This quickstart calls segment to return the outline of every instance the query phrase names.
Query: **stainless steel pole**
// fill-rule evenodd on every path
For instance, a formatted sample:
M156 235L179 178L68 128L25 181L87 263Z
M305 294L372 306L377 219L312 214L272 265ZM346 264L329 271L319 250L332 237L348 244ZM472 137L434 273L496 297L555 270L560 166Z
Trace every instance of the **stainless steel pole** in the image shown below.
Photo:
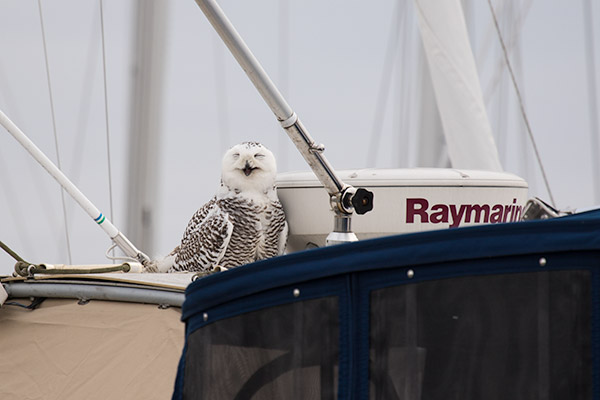
M66 176L1 110L0 109L0 123L33 157L43 167L48 171L65 190L108 235L113 241L127 256L135 258L141 262L147 261L148 257L134 246L93 204Z
M357 190L343 182L337 175L323 154L324 146L316 144L293 110L286 101L215 0L195 0L207 18L261 95L319 180L330 195L333 210L338 214L345 215L351 215L354 210L361 214L372 210L372 194L364 189ZM361 199L355 199L357 193Z

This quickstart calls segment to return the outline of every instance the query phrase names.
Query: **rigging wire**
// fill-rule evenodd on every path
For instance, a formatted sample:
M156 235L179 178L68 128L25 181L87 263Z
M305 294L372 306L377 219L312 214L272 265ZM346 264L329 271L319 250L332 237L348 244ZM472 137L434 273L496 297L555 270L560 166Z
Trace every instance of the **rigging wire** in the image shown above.
M500 65L498 80L498 92L496 96L497 103L496 108L497 117L495 122L496 128L496 132L495 139L501 161L505 166L508 158L508 123L509 113L508 109L509 97L509 92L507 84L508 78L502 55L498 57L498 65ZM512 52L512 44L514 43L515 33L508 27L513 16L513 9L511 1L507 1L503 13L498 15L499 23L506 32L506 39Z
M533 0L529 0L528 2L521 6L519 11L516 13L516 17L511 16L511 20L514 21L511 28L512 34L508 42L507 49L512 53L514 48L518 46L521 33L526 19L532 5ZM496 90L501 81L505 65L500 59L494 68L494 72L490 80L491 84L488 84L484 92L484 100L486 100L486 105L489 104L489 100L493 97L492 95ZM479 65L483 64L483 51L479 51L478 64ZM482 48L487 49L492 48L488 44Z
M495 12L491 2L491 0L488 0L489 7L493 18L494 23L502 49L507 66L519 103L520 110L537 159L550 200L553 206L556 207L555 201L549 184L535 140L532 131L524 106L523 100L519 89L516 80L508 55L507 51L499 26Z
M108 169L109 203L110 220L114 222L113 200L111 163L110 142L109 114L108 105L107 73L106 63L105 40L105 36L103 12L103 0L99 0L100 10L101 41L102 47L103 76L104 94L105 121L106 133L107 161Z
M54 106L51 82L48 56L45 31L44 26L41 2L41 0L38 0L38 5L40 20L43 45L45 63L49 96L52 123L54 136L54 140L58 169L62 170L61 165L59 149ZM63 214L65 228L66 244L69 263L72 264L72 255L71 251L69 230L64 189L61 186L61 195Z
M524 3L514 4L514 2L504 2L496 12L498 16L507 14L506 9L508 8L510 12L509 21L513 21L509 29L511 33L507 41L507 51L514 55L513 59L513 63L518 76L522 76L522 63L520 39L523 28L533 2L533 0L527 0ZM504 81L506 65L503 56L499 56L493 67L493 71L484 91L484 99L486 106L489 106L491 101L494 97L494 93L500 89L501 93L498 97L504 97L504 82L501 87L499 82ZM524 154L519 158L521 171L526 175L531 175L530 158L525 155L527 147L527 136L523 131L525 127L524 123L518 126L517 137L522 140L518 146ZM495 28L490 25L486 31L485 39L479 48L477 59L477 65L483 65L487 58L487 50L491 49L491 41ZM501 150L505 161L507 157L507 147L508 139L503 141L504 145ZM497 120L502 121L508 117L499 116ZM503 128L499 128L497 132L500 137ZM513 10L514 6L517 6L517 10ZM523 82L519 85L523 88Z
M525 125L522 119L516 128L519 141L518 147L520 151L521 156L517 156L520 161L519 166L524 175L531 176L535 173L534 168L532 168L531 157L527 157L528 145L528 138L525 132ZM517 76L523 76L523 62L521 41L517 40L511 53L514 54L515 68ZM514 104L513 105L515 112L518 113L518 105ZM521 88L523 89L524 87L525 82L521 81ZM526 96L525 90L523 95Z

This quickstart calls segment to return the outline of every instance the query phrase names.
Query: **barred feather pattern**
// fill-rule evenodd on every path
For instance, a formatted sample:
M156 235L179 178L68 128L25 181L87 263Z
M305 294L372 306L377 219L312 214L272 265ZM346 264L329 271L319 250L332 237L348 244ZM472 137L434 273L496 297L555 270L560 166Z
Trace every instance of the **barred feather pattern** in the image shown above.
M282 254L285 248L285 242L287 238L287 225L282 205L279 201L270 201L265 204L260 204L242 196L234 196L216 199L215 197L197 211L189 222L180 245L174 249L171 254L176 256L174 264L169 272L185 271L196 272L208 270L216 265L230 268Z

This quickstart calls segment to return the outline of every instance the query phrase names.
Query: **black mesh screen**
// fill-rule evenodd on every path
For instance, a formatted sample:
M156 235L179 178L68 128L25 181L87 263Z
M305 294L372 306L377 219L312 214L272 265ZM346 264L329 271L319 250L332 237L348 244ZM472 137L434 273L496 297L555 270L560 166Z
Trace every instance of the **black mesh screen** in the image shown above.
M215 322L197 330L189 336L185 359L184 398L213 399L336 399L337 392L339 324L338 297L328 297L272 307Z
M590 399L592 395L591 325L591 298L590 275L589 271L555 271L446 279L380 289L371 293L370 368L370 399L487 399Z

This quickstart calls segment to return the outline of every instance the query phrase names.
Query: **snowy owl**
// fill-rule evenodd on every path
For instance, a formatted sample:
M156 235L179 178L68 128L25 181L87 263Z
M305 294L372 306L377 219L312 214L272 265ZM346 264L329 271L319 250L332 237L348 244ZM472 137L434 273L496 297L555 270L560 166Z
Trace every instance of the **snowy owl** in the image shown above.
M288 228L282 206L278 199L275 188L276 168L275 156L262 144L255 142L245 142L234 146L225 153L222 163L221 184L216 195L193 215L187 226L180 244L167 257L151 266L147 270L175 272L183 271L198 272L208 271L217 266L230 268L282 254L286 244Z

